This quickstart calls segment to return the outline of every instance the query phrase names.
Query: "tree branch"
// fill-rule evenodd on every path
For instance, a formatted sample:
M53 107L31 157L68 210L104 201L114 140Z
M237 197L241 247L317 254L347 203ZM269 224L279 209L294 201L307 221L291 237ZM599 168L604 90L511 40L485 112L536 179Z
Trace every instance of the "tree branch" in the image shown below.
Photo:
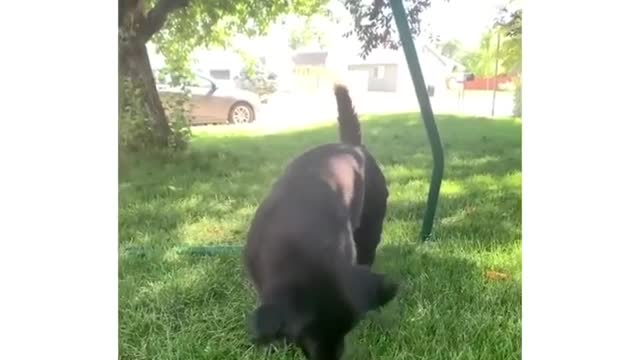
M159 0L157 4L146 14L146 22L141 34L142 40L145 42L149 40L153 35L163 27L169 14L172 12L185 7L189 6L189 0Z

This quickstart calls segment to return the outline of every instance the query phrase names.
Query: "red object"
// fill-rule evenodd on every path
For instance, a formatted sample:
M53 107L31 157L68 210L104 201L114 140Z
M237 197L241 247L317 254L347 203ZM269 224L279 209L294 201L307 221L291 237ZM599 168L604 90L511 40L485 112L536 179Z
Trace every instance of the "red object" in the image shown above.
M503 76L493 77L477 77L473 80L464 82L464 90L492 90L498 85L503 84L507 84L513 81L513 76L504 75ZM500 87L497 88L500 90Z

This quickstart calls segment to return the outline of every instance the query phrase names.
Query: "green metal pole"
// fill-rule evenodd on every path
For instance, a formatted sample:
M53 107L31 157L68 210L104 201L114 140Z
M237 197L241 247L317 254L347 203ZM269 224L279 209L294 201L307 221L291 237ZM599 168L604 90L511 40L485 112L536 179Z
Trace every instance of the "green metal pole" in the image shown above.
M428 239L431 235L435 217L440 189L444 170L444 159L443 150L438 130L435 121L423 75L420 65L418 55L410 31L406 12L402 0L391 0L391 5L393 14L409 69L412 78L422 117L425 128L430 141L433 159L433 164L432 175L422 227L420 236L423 241Z

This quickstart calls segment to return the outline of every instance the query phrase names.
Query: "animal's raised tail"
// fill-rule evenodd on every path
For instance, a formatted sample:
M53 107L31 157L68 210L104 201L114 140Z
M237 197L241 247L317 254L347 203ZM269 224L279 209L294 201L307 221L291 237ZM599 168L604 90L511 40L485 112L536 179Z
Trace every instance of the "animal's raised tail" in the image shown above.
M348 89L345 85L337 84L334 87L334 92L337 104L338 112L338 117L339 131L341 142L344 143L354 145L361 145L362 143L361 129L359 120L354 108L352 102Z

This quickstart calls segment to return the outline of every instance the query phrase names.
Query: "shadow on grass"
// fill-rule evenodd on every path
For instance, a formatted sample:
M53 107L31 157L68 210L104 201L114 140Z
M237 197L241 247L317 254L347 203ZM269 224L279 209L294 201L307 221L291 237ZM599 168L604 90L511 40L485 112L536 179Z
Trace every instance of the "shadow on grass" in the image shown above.
M398 297L381 311L370 313L364 320L347 338L347 358L356 360L429 358L434 359L519 359L521 350L520 309L520 283L515 279L491 282L485 278L483 269L471 261L410 244L384 244L375 267L399 280L402 284ZM207 258L181 258L154 265L162 270L148 273L148 281L137 285L126 281L129 285L121 288L120 317L120 344L121 358L263 359L268 352L270 360L303 359L296 351L280 346L276 348L256 348L249 343L245 327L246 315L255 306L253 292L245 278L239 257L231 254ZM126 266L137 266L131 262Z
M432 161L425 131L417 113L369 117L362 124L365 142L381 164L390 186L389 208L377 267L399 278L404 284L399 298L380 314L373 314L350 338L350 353L352 359L409 359L427 357L434 359L518 359L520 350L520 289L519 276L503 282L487 283L482 274L489 269L519 272L519 246L521 227L520 123L439 115L438 124L445 149L445 173L435 227L436 245L418 245L418 237L431 171ZM120 303L120 352L123 359L162 358L262 359L266 350L251 348L246 339L244 316L254 305L254 296L244 274L239 251L208 257L182 256L176 249L183 245L242 244L253 211L288 161L311 146L336 141L338 132L334 123L327 126L281 134L250 136L243 134L199 134L188 153L169 158L124 158L120 165L119 238L121 250L119 273ZM270 359L291 359L290 353L280 351L270 355ZM132 247L145 249L142 255L123 251Z
M424 358L447 359L455 358L476 359L519 359L521 350L521 306L521 285L518 278L512 277L499 281L492 281L486 278L486 269L477 263L459 256L453 256L446 250L438 250L425 245L417 246L413 244L386 244L380 251L377 267L399 279L402 285L398 298L383 311L372 315L357 333L356 350L361 356L363 351L367 356L353 357L358 359L397 358ZM371 340L387 342L376 347L371 351Z
M324 127L287 133L261 136L223 135L202 135L197 137L190 152L172 159L125 159L121 165L120 190L120 240L122 244L139 243L141 229L162 239L153 243L175 243L183 240L177 229L183 224L201 220L235 223L236 228L245 225L255 207L289 160L309 147L338 139L335 123ZM513 121L498 121L479 118L460 118L452 116L440 116L438 122L445 149L446 162L440 218L446 217L452 210L462 208L463 200L449 207L447 195L448 187L473 186L474 177L487 175L488 181L477 180L479 186L473 187L472 199L480 200L493 195L490 181L499 182L507 175L520 172L520 125ZM391 190L391 204L416 208L416 214L423 213L419 206L426 198L432 163L424 129L416 113L372 117L363 122L364 140L380 162L388 179ZM223 236L228 228L211 232L211 237ZM236 242L240 240L236 234L223 241Z

